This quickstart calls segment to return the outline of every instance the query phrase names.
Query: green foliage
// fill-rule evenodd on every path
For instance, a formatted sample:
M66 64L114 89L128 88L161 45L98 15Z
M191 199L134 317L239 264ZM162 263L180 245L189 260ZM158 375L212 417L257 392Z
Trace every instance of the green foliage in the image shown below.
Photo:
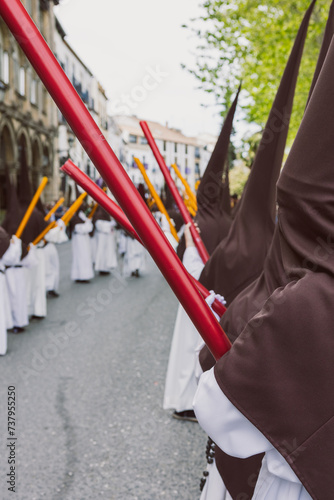
M247 180L250 173L250 169L240 160L235 163L234 167L230 169L229 174L230 194L237 194L239 198L242 193Z
M299 27L304 14L310 4L310 0L206 0L203 4L204 13L200 18L192 20L189 27L200 41L196 54L196 63L194 68L186 68L198 79L200 88L215 95L217 102L222 109L222 115L225 115L241 79L242 80L243 96L243 105L247 121L263 127L265 123ZM331 0L317 0L311 19L298 81L290 127L288 146L292 143L297 131L304 111L320 47Z

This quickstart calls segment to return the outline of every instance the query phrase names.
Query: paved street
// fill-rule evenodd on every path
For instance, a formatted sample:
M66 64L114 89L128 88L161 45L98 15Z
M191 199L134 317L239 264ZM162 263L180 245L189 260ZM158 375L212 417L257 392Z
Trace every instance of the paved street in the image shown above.
M20 335L8 334L8 354L0 359L0 404L1 456L0 500L14 499L23 500L84 500L88 499L143 500L193 500L199 498L199 483L205 464L206 437L197 424L177 421L162 409L163 390L171 339L176 313L177 301L153 263L149 259L146 272L140 279L132 278L125 280L118 275L97 277L89 284L74 284L69 277L71 254L70 242L59 247L61 263L60 298L49 298L47 319L32 322L25 333ZM6 476L8 472L7 386L16 386L16 457L17 461L16 494L7 491Z

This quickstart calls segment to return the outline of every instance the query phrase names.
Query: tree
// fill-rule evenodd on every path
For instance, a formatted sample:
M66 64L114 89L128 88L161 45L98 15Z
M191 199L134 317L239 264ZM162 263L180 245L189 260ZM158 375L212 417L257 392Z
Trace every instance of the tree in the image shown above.
M242 79L242 106L245 112L245 120L262 128L265 124L290 52L304 13L310 4L310 0L206 0L203 4L204 13L201 17L191 20L191 25L186 27L191 30L200 41L197 47L195 67L186 69L198 79L200 88L215 95L217 103L221 108L221 114L225 115L240 82ZM331 0L318 0L311 19L298 81L290 126L290 131L287 144L291 145L299 126L305 107L320 47Z

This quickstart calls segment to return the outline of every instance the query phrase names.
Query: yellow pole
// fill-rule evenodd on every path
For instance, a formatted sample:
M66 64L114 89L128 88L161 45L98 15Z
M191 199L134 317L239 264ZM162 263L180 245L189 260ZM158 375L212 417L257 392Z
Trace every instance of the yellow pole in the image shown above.
M195 206L194 207L197 211L197 203L195 194L194 194L185 178L182 175L176 164L175 163L171 165L175 172L177 176L181 181L183 185L190 200L192 200Z
M56 226L56 221L52 221L40 234L40 235L36 237L34 241L32 243L33 245L37 245L51 229Z
M192 209L192 211L196 213L197 211L197 204L194 204L193 200L189 198L185 192L183 194L183 199L188 209L188 207L191 207Z
M17 238L20 238L34 209L43 190L48 181L48 177L43 177L43 178L26 212L15 234Z
M63 197L58 200L58 201L47 214L44 218L45 221L48 221L55 212L64 201L64 197Z
M66 225L68 224L70 220L81 205L84 199L87 195L87 194L88 193L84 192L76 199L66 212L61 219L63 220Z
M66 225L68 224L70 220L78 209L82 203L84 199L87 194L88 193L84 192L77 198L61 218ZM36 237L34 241L32 243L33 245L37 245L52 228L56 226L57 222L53 221L44 229L40 235Z
M98 203L95 203L94 206L91 211L89 215L88 214L88 219L92 219L97 209L98 205Z
M157 206L161 213L165 215L170 226L170 229L172 234L176 240L177 241L179 241L179 238L175 228L167 212L166 208L165 208L161 199L156 191L147 174L145 168L138 158L133 157L135 158L134 159L143 176L143 177L152 196Z

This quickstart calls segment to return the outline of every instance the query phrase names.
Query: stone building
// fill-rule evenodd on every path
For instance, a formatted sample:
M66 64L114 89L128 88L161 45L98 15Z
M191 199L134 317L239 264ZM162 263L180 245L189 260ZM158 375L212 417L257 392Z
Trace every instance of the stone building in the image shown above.
M171 166L172 163L176 163L181 173L193 189L197 180L201 177L206 167L216 139L212 136L208 137L187 137L179 130L165 126L153 121L148 121L148 124L159 149L165 160L167 166ZM164 179L143 133L139 123L140 119L135 116L120 115L112 117L113 122L116 124L121 133L122 140L116 153L135 185L143 182L142 176L132 157L138 157L144 165L151 181L157 190L160 191L164 184ZM178 186L182 190L182 186L179 180L175 178ZM175 177L173 171L171 176Z
M33 186L37 186L42 176L49 176L49 182L43 194L44 202L54 199L58 193L58 186L55 178L54 161L55 140L57 133L57 121L56 108L45 88L4 22L0 18L0 210L6 207L5 178L5 166L9 169L12 182L18 185L20 181L20 164L25 161L28 166ZM53 3L59 3L55 0L22 0L25 7L42 33L50 47L53 48L54 32L54 26Z
M79 56L73 49L66 40L66 34L58 20L56 19L55 41L55 55L63 69L83 101L92 116L104 135L108 139L108 131L109 125L107 111L107 106L108 100L106 96L105 90ZM100 176L79 142L68 125L62 114L57 110L58 134L58 167L64 163L67 158L71 158L74 163L89 176L94 180ZM61 173L61 179L60 188L65 197L68 202L74 199L75 195L74 182L69 178Z

